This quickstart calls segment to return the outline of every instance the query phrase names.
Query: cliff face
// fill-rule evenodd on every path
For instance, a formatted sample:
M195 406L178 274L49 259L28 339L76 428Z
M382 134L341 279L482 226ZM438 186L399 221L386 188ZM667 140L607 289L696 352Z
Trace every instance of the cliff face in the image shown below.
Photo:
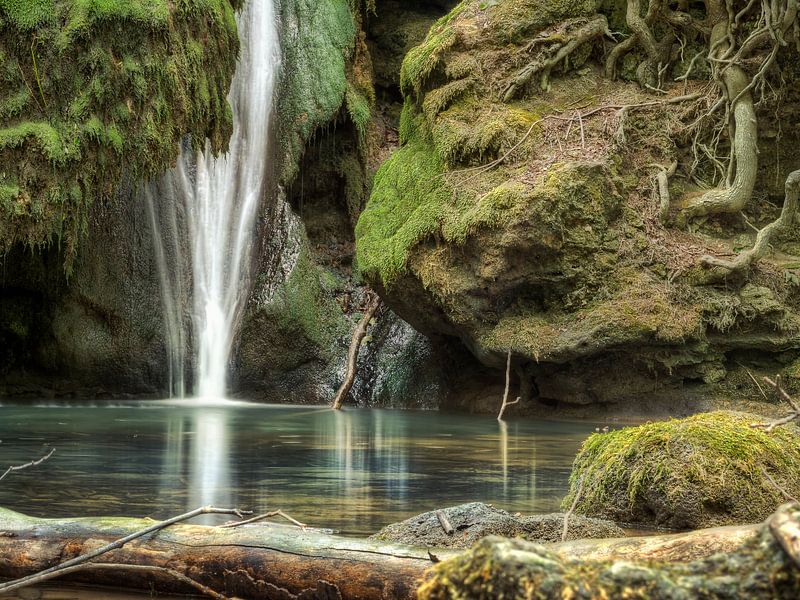
M718 98L708 54L713 0L681 12L656 3L669 25L645 21L653 38L666 49L654 73L648 45L608 38L609 29L636 35L622 0L375 2L287 0L281 2L283 69L275 117L276 143L270 156L275 185L264 200L252 293L246 308L233 367L233 394L268 401L329 401L341 377L350 333L361 316L367 283L379 291L388 306L363 350L353 398L364 403L495 410L509 351L515 375L512 392L531 400L515 408L536 412L555 404L696 407L704 398L755 397L750 374L781 372L800 379L800 238L786 227L771 242L774 250L741 272L712 265L753 246L758 230L775 219L783 202L783 180L800 162L795 124L800 116L793 32L758 79L771 47L763 42L744 63L744 75L755 81L758 161L752 178L755 193L742 212L699 214L707 189L748 174L744 155L711 110ZM237 52L233 2L119 3L37 0L24 10L0 1L3 66L0 145L0 242L5 252L0 309L0 345L4 350L3 393L160 396L166 389L163 326L148 215L134 183L160 173L173 162L184 133L225 149L231 118L225 98ZM742 159L742 168L727 167L729 155ZM756 13L741 18L757 28Z
M760 96L756 192L742 214L700 213L696 199L716 184L725 193L725 173L716 172L730 154L740 161L731 191L752 166L743 159L747 152L720 139L721 127L701 120L715 100L703 34L653 24L653 35L670 48L661 67L660 92L636 66L648 62L647 48L626 43L626 56L608 35L610 29L625 29L625 3L596 3L592 0L480 2L465 0L435 24L423 43L406 54L400 77L404 101L399 133L400 148L379 169L369 201L356 226L358 265L396 312L425 334L459 339L483 364L500 372L510 351L521 395L549 403L641 403L660 399L696 400L709 395L759 397L746 370L796 374L800 332L796 229L786 230L773 240L776 251L743 272L715 264L755 244L755 231L775 219L783 202L783 180L800 165L797 149L797 88L787 83L795 80L796 47L790 44L770 74L786 87ZM692 10L674 23L715 24L710 11ZM766 47L746 68L754 81L770 50ZM677 171L660 199L656 175ZM683 36L685 54L679 54L675 31ZM690 69L687 82L672 82ZM602 63L617 54L620 64Z
M6 251L0 297L1 394L20 396L162 396L167 390L165 339L150 220L137 180L157 175L173 163L183 135L211 139L215 149L224 150L230 131L230 112L225 98L235 64L238 42L233 14L239 3L213 2L199 13L194 3L148 5L63 2L31 4L29 19L0 3L5 48L13 48L20 67L3 81L5 97L12 99L11 87L35 83L28 96L20 92L16 110L1 114L9 128L41 119L81 144L65 163L49 164L38 136L25 133L18 144L8 144L2 159L8 181L26 183L2 219L2 244ZM370 174L366 159L366 129L374 99L363 12L346 0L322 3L294 0L281 3L283 70L275 118L278 135L271 159L275 185L264 201L253 290L244 315L233 375L234 394L269 401L327 402L342 371L351 328L358 319L364 288L353 266L353 224L368 193ZM405 405L434 405L440 392L441 378L427 341L403 322L387 313L362 357L362 374L354 392L359 401L392 404L397 396L386 391L403 388ZM82 189L80 197L58 199L50 189ZM25 40L38 40L34 68ZM65 65L53 65L55 58L74 65L68 75ZM90 135L83 118L99 129ZM422 40L425 27L408 44ZM123 26L131 35L118 35ZM378 374L369 365L381 364Z
M0 123L0 244L4 265L0 287L0 344L4 349L1 391L37 396L66 393L155 394L164 384L159 294L147 215L136 191L138 181L161 173L173 164L185 133L200 141L208 137L217 151L225 148L232 123L226 96L235 65L239 42L233 14L239 2L198 0L180 2L113 2L60 0L0 3Z

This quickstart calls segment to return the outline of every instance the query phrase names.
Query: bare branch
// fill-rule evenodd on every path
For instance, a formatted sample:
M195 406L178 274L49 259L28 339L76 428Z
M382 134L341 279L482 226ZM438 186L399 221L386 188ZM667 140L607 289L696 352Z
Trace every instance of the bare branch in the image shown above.
M0 481L12 472L19 471L30 467L37 466L49 459L56 450L54 446L50 451L50 452L39 459L20 465L14 466L10 466L0 477Z

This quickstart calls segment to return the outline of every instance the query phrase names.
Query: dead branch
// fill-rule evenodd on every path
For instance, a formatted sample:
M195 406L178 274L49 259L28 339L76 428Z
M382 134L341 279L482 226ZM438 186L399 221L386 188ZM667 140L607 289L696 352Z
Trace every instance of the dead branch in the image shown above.
M11 466L0 476L0 481L4 479L8 475L13 472L22 470L26 469L30 467L37 466L41 464L50 458L56 450L54 446L48 453L39 459L21 465Z
M11 581L0 583L0 595L45 581L55 576L60 576L64 570L78 565L82 565L100 556L122 547L129 542L161 530L174 524L205 514L233 514L240 517L245 513L238 509L229 509L206 506L154 524L148 527L119 539L95 550L34 574Z
M507 357L505 389L500 411L497 418L498 421L502 421L505 410L509 406L519 403L521 398L517 397L514 401L510 402L508 400L510 385L511 359L512 355L511 349L509 349Z
M784 417L767 423L752 423L750 426L754 428L762 428L768 433L774 430L776 427L787 424L797 419L800 419L800 404L783 388L780 376L778 376L773 380L764 376L764 381L775 388L776 392L785 400L789 403L792 409L791 413Z
M230 528L242 526L254 523L271 517L279 516L300 528L304 529L308 526L300 522L280 510L276 510L258 515L245 520L237 521L232 521L219 526L221 528Z
M381 305L381 300L379 296L374 294L371 298L361 321L354 331L348 353L348 361L345 379L339 388L332 404L333 410L339 410L352 387L354 383L356 374L358 356L369 325Z
M455 531L445 514L442 510L436 510L435 513L444 532L448 535L452 535Z
M577 489L573 501L568 511L564 515L562 535L561 541L566 542L568 534L569 521L576 508L582 494L584 482L585 481L582 477Z

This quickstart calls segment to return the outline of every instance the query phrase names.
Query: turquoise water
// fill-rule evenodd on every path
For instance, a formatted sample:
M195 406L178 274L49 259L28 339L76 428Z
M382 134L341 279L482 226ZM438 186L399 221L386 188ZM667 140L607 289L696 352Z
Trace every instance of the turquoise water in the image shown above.
M500 424L493 417L361 409L336 412L323 408L234 404L199 406L188 404L153 403L122 406L1 406L0 416L0 475L9 465L27 462L57 448L52 457L41 465L8 475L0 484L0 505L37 516L113 515L166 517L206 504L266 512L278 508L307 524L351 535L371 534L385 525L424 511L469 501L488 502L512 512L534 513L557 510L566 489L570 465L580 444L594 428L594 424L519 420Z

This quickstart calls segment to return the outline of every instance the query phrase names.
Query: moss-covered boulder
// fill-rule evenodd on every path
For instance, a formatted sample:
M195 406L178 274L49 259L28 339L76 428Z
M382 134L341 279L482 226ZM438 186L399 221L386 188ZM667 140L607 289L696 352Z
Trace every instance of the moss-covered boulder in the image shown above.
M70 266L80 240L88 228L89 209L94 202L110 198L125 171L135 180L155 176L173 164L182 137L188 133L200 144L208 137L215 151L226 147L231 127L231 113L226 98L238 53L238 38L234 12L240 0L127 1L91 0L31 0L24 2L7 1L0 4L0 253L19 243L39 247L58 241Z
M696 415L689 418L650 423L591 436L583 445L574 463L570 491L563 504L571 505L578 493L577 512L624 522L680 529L760 522L785 501L784 492L796 496L800 493L800 433L795 426L779 427L769 433L750 424L763 422L763 418L749 414L722 411Z
M397 313L427 335L459 339L501 381L507 353L511 351L521 396L574 404L640 402L641 397L698 404L711 393L760 395L743 368L780 370L794 360L800 337L800 294L791 274L800 257L772 256L762 261L751 279L712 287L696 260L706 252L732 253L752 243L753 235L728 219L682 231L662 222L653 188L655 167L684 159L679 132L691 119L682 102L663 104L636 83L609 79L603 70L604 46L599 36L582 45L563 62L519 88L512 84L525 69L553 54L585 26L619 23L621 3L569 0L483 2L464 0L433 26L424 41L410 51L403 62L400 81L405 101L399 129L400 148L379 168L369 202L355 227L359 268ZM761 189L782 203L765 167L760 173ZM748 219L768 219L769 204L756 205ZM690 186L676 179L671 192L676 198Z

